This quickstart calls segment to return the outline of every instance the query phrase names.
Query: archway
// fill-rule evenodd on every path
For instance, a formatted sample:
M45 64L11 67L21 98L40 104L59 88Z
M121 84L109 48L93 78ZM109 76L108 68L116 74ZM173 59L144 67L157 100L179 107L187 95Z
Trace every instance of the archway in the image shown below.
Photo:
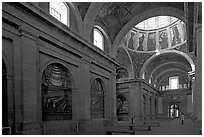
M176 104L171 104L169 107L169 117L172 118L178 118L179 116L179 106Z
M91 105L90 103L91 118L94 119L100 118L104 118L105 114L104 101L104 88L103 81L99 78L94 79L91 83L91 85L90 89L91 89L90 93Z
M115 39L114 38L113 47L113 58L115 58L117 53L118 46L120 42L130 29L132 29L134 26L142 21L151 17L158 16L170 16L175 17L183 21L184 21L184 14L182 10L176 8L170 7L169 7L163 6L165 7L154 8L146 11L136 16L125 25L120 31L117 35Z
M121 94L118 94L116 98L117 102L117 108L116 112L118 119L118 121L123 121L128 120L128 102L125 96Z
M67 68L58 63L54 63L49 65L48 65L43 72L42 79L41 89L42 97L42 119L43 121L62 120L71 120L72 118L72 88L71 75Z
M189 66L190 66L192 72L193 71L195 70L195 65L193 61L186 53L176 50L168 50L166 51L161 51L159 55L155 54L148 59L144 64L141 69L140 73L139 77L140 76L141 79L142 77L142 76L145 71L145 70L149 64L153 61L157 59L161 56L163 56L167 54L172 54L180 56L187 61Z

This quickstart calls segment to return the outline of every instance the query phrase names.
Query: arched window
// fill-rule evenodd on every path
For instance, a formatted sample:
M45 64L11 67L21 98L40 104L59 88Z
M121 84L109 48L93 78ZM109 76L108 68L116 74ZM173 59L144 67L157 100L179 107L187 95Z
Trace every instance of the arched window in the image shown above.
M102 80L98 79L94 79L92 83L91 84L91 117L92 119L99 118L103 118L104 116L104 89L102 84Z
M71 82L70 78L71 76L68 70L63 66L59 64L52 64L48 66L47 66L43 73L42 78L41 91L42 89L42 117L43 121L54 120L71 120L72 118L72 95Z
M69 26L69 6L66 4L62 2L51 2L49 3L50 5L50 14L57 19L66 25Z
M173 118L177 117L175 118L179 117L179 106L176 104L171 104L169 108L169 112L170 110L169 115L170 113L169 117Z
M94 45L101 49L102 50L104 50L104 37L102 33L99 29L95 27L93 31L93 38L94 36L93 41Z
M170 89L178 89L179 85L179 77L177 76L173 77L169 77L169 85Z
M117 79L123 78L127 78L129 75L128 76L128 71L124 68L118 68L116 72L117 73L116 78Z

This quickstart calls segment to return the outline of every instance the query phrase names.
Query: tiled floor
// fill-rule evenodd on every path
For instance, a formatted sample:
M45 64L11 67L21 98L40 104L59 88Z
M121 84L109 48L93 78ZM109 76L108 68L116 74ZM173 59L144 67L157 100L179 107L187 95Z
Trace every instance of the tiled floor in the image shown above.
M172 120L164 120L160 121L160 126L158 127L152 127L152 130L150 131L135 131L135 134L138 135L194 135L194 124L192 120L188 119L187 118L184 122L184 125L182 125L180 119L176 119ZM121 124L121 122L118 126L102 128L98 129L93 129L92 131L84 132L79 132L75 134L88 135L104 135L106 134L106 130L109 129L126 130L130 129L129 128L127 125L127 123ZM120 134L122 135L122 133L117 133Z

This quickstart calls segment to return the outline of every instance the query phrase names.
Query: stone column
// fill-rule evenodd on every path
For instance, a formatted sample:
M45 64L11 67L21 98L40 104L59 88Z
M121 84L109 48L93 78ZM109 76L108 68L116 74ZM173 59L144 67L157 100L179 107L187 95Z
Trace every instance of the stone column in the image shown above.
M152 113L153 117L152 117L154 120L155 116L155 110L156 112L155 103L155 94L153 92L152 103Z
M79 92L78 96L75 97L75 99L80 100L76 109L76 115L77 115L75 119L79 119L83 120L92 118L91 117L90 110L90 88L91 84L90 67L90 62L88 60L84 59L82 59L82 61L80 65L79 72L77 76L79 84L78 82L78 88Z
M139 83L137 82L135 83L131 83L132 88L131 86L129 89L129 97L130 103L129 101L130 105L130 112L129 116L135 115L133 116L135 116L134 120L137 121L139 121L140 112L139 107L140 109L140 94L139 90L140 86L139 88Z
M195 27L195 38L197 39L195 39L197 46L196 44L197 51L196 49L197 55L196 63L195 78L195 98L196 102L195 107L195 112L194 112L197 118L197 120L202 121L202 28L201 24L196 24Z
M110 81L111 81L109 94L110 96L110 106L111 104L110 110L111 124L115 124L116 120L117 122L116 108L117 110L116 106L117 108L116 103L116 75L115 71L112 71L111 74Z
M163 112L163 97L158 97L158 105L157 103L158 107L158 113L160 116Z
M147 92L146 101L146 113L147 119L149 119L150 111L150 91Z
M39 71L38 64L38 50L37 46L36 41L37 36L36 36L23 27L19 27L19 31L21 34L21 43L22 41L21 48L22 65L21 63L22 70L21 68L22 74L21 84L22 88L22 113L21 113L23 117L21 127L22 125L22 134L40 134L40 126L38 122L38 114L39 112L37 108L38 108L38 102L37 97L40 91L39 92L38 83L38 69Z

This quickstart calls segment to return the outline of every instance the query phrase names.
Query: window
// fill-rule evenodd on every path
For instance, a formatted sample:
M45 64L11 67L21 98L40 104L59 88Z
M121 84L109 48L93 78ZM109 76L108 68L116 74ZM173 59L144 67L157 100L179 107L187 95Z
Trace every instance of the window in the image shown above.
M158 29L169 25L174 22L178 20L177 18L169 16L155 16L157 17L152 17L141 22L135 26L136 28L148 30L154 29Z
M66 3L58 2L50 2L50 14L57 19L66 25L69 26L69 9L68 5L64 4Z
M98 118L103 118L104 116L104 89L102 85L102 80L98 79L95 79L91 84L91 118L95 119Z
M71 120L72 118L72 91L71 87L70 74L68 70L63 66L59 64L50 64L44 71L42 77L41 91L42 95L42 117L43 121L56 120Z
M178 76L174 77L170 77L169 80L170 89L178 89L179 81Z
M94 45L101 49L102 50L104 50L104 38L102 33L98 28L94 28L93 32L94 30L93 34L94 32L93 36L94 34L94 42L93 40Z
M117 72L116 79L124 78L126 78L130 75L128 75L128 71L124 68L119 68L118 70L117 68L116 74Z

